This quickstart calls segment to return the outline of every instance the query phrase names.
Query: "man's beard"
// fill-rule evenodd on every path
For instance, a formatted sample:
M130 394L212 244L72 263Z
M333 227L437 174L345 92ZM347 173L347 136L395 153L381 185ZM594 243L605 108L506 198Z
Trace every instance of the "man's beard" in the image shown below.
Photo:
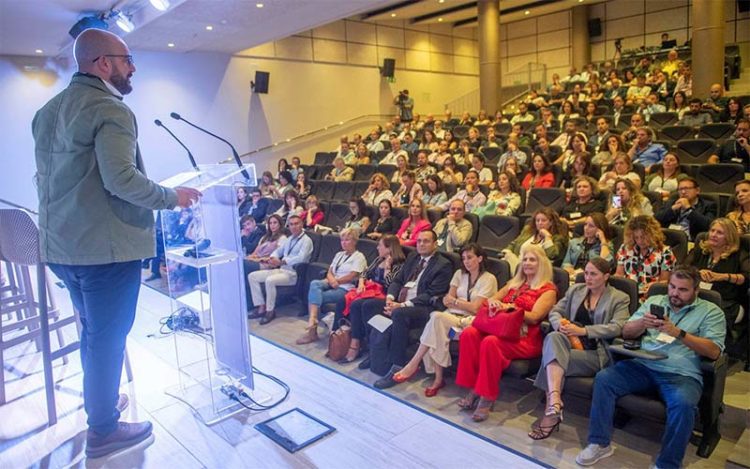
M118 73L119 74L114 74L110 77L110 81L115 88L123 95L129 94L132 90L132 86L130 83L129 76L127 77L123 75Z

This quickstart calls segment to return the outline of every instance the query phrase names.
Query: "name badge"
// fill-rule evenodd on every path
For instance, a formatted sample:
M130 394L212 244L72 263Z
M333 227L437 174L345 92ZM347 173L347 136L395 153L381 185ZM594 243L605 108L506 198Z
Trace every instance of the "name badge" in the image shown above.
M660 332L656 338L656 340L662 342L666 344L669 344L675 341L675 338L662 332Z
M736 158L731 158L730 162L731 161L737 163L743 163L742 159L740 158L734 157Z
M407 282L404 286L404 288L411 289L415 287L416 285L416 281L409 281L411 282Z
M445 239L441 238L437 240L437 245L439 246L443 246L445 242Z
M573 212L569 214L569 218L572 219L577 219L581 217L583 215L579 212Z
M668 228L672 230L676 230L681 231L683 230L683 227L681 225L677 224L670 224Z
M700 289L711 290L713 286L713 283L700 281L699 286Z

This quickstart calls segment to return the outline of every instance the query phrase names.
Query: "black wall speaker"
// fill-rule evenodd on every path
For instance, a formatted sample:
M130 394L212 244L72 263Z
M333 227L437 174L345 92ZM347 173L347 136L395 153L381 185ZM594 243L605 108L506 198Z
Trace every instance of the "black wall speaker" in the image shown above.
M381 76L390 78L394 77L395 69L395 59L389 58L385 58L383 63L383 67L381 69Z
M255 79L253 83L253 88L256 93L260 93L267 94L268 92L269 86L270 72L256 71L255 74Z
M745 13L750 12L750 0L737 0L738 12L741 13Z
M602 32L601 19L599 18L593 18L588 21L588 31L590 37L596 37L601 36Z

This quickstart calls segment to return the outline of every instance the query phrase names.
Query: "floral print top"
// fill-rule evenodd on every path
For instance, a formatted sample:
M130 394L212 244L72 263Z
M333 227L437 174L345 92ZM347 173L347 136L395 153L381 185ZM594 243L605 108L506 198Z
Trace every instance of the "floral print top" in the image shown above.
M676 263L676 258L668 245L660 249L654 248L649 248L642 250L638 245L634 245L629 249L624 243L617 252L617 259L618 267L623 266L625 273L625 277L633 280L637 283L640 295L643 299L650 284L658 280L662 272L671 271L674 267Z

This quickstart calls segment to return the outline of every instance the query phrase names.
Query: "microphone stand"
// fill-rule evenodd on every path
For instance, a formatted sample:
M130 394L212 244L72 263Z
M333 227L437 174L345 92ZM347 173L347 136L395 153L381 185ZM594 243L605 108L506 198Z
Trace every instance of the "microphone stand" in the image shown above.
M156 125L162 128L172 136L186 151L188 155L190 162L192 166L196 172L200 172L200 171L192 154L190 151L177 136L174 135L172 131L168 128L157 118L154 122Z

